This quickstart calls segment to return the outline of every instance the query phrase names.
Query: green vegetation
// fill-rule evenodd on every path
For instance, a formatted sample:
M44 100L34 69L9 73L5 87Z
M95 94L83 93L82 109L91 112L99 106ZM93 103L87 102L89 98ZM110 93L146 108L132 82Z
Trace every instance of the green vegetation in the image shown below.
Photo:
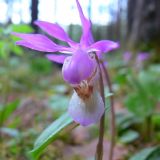
M0 160L29 160L38 156L40 160L58 159L63 160L71 159L76 160L92 159L93 155L86 153L87 149L83 150L84 146L95 147L94 142L98 135L98 128L94 125L86 129L82 128L77 132L75 128L70 134L63 128L68 125L69 131L76 126L68 115L60 116L67 111L67 107L72 90L69 86L64 83L61 77L60 66L53 64L45 58L44 54L38 53L34 53L30 50L14 46L15 39L9 34L13 31L31 32L33 29L26 25L18 26L11 25L5 28L1 28L0 33L1 40L0 45L0 132ZM123 160L127 159L134 160L158 160L160 156L160 149L159 145L160 135L160 116L159 112L160 92L160 65L154 63L149 59L145 61L138 67L136 63L128 64L124 63L122 56L124 51L117 51L117 53L111 53L106 58L108 63L107 66L110 72L113 85L115 101L116 119L117 131L116 148L115 155L119 153L123 147L124 153L118 157ZM105 139L109 139L110 135L109 130L105 130ZM109 117L108 113L106 119L107 125ZM69 147L71 154L67 153ZM55 121L59 116L60 118ZM120 149L118 145L122 147ZM52 143L55 139L57 140ZM107 108L107 113L109 112Z

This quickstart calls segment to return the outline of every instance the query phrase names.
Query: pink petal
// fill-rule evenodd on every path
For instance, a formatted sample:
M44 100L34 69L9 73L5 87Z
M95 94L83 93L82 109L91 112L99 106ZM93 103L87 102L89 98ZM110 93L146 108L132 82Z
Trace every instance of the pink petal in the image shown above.
M95 59L91 59L89 56L89 54L81 50L78 50L78 51L74 53L72 57L70 57L66 58L62 68L62 72L64 80L69 83L72 84L79 84L82 80L86 80L92 74L95 69L96 63Z
M81 7L78 0L76 0L77 5L79 13L79 14L81 21L82 25L82 29L83 31L80 43L85 46L88 46L94 42L93 37L91 31L91 24L90 20L87 19L84 15Z
M53 42L45 36L40 34L29 34L15 33L11 33L14 35L22 39L22 40L17 42L16 44L19 45L27 47L35 50L49 52L55 52L59 50L59 46Z
M47 54L46 56L49 60L59 63L63 64L65 59L67 58L67 55L61 55L51 54Z
M52 49L50 48L45 48L42 46L37 46L33 44L27 42L23 40L19 40L21 41L17 41L16 44L17 45L18 45L28 48L39 51L44 52L55 52L59 50L57 49L56 48L56 47Z
M123 54L123 59L126 63L130 61L132 58L132 53L128 51Z
M70 45L75 45L76 43L70 39L68 35L63 29L64 28L61 28L58 24L54 24L49 22L41 21L36 21L35 24L40 27L40 28L46 32L50 35L62 41L68 42Z
M115 42L107 40L103 40L99 41L93 44L88 48L88 52L95 51L100 51L98 52L102 53L108 52L119 47L119 44Z
M16 42L17 45L20 45L31 49L40 51L45 52L55 52L60 51L58 52L66 53L70 54L74 52L74 48L73 50L72 48L58 45L57 44L53 42L45 36L40 34L29 34L15 33L11 33L14 35L18 37L22 38L22 40Z
M143 52L141 52L137 55L136 60L138 63L141 62L142 62L150 58L150 57L149 53Z
M57 45L58 47L58 51L65 54L73 54L74 51L76 51L72 48L63 46Z
M69 106L68 111L70 115L73 119L75 122L79 123L83 126L87 126L91 124L97 123L100 119L104 112L105 108L104 109L104 104L100 95L99 92L95 91L94 91L90 98L89 98L86 100L85 101L80 98L77 94L78 93L74 92L69 103Z

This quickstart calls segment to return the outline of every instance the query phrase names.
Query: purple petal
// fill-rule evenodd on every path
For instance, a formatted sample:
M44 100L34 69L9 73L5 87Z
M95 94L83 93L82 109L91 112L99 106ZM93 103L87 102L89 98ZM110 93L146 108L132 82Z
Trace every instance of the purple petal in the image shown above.
M73 54L74 50L75 51L73 48L63 46L57 45L58 47L58 51L62 53L69 54Z
M108 52L119 47L119 44L115 42L107 40L103 40L99 41L93 44L89 47L88 52L95 51L100 51L98 52L102 53Z
M34 50L45 52L53 52L57 51L56 47L53 49L47 48L43 48L43 46L37 46L33 44L27 42L23 40L19 40L21 41L17 41L16 44L17 45L23 46Z
M51 54L47 54L46 56L49 60L59 63L63 64L65 59L69 56L65 55L61 55Z
M17 45L20 45L31 49L40 51L45 52L54 52L58 51L64 53L68 53L70 54L74 52L74 49L73 48L57 45L57 44L53 42L45 36L40 34L29 34L15 33L11 33L14 35L18 37L22 38L22 40L16 42Z
M103 114L105 109L104 108L104 104L100 95L97 91L94 91L92 95L85 101L84 101L78 96L76 92L74 92L69 103L69 106L68 111L70 115L74 120L75 122L79 123L83 126L85 126L96 123L98 122Z
M77 6L79 12L80 20L81 18L82 28L83 31L80 43L86 47L93 43L94 42L93 37L91 31L91 24L90 20L87 19L84 15L81 7L78 0L76 0Z
M89 55L85 52L81 50L78 50L77 52L73 54L73 56L66 58L62 68L62 73L65 81L66 81L71 84L79 84L82 80L86 80L92 74L95 69L96 63L95 59L91 59Z
M15 33L11 33L14 35L22 39L22 40L17 42L16 44L19 45L27 47L35 50L49 52L55 52L59 50L59 46L53 42L45 36L40 34L29 34Z
M136 60L138 62L142 62L150 58L148 57L150 56L149 53L143 52L141 52L137 55Z
M125 62L129 62L132 58L132 53L128 51L123 54L123 59Z
M74 46L75 44L76 46L76 43L70 39L66 32L62 29L64 28L61 28L58 24L54 24L49 22L41 21L36 21L35 24L40 27L40 28L46 32L50 35L62 41L68 42L69 44Z

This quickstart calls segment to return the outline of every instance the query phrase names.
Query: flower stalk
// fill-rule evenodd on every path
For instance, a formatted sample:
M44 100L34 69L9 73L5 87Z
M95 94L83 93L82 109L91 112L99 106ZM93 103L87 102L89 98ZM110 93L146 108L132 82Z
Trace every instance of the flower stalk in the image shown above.
M111 134L110 147L109 156L108 160L112 160L113 158L114 150L115 142L116 132L115 117L114 101L114 97L112 96L110 96L110 102L111 110L110 125L110 136ZM104 67L104 63L102 61L101 65L104 73L105 79L107 83L108 87L110 93L113 93L112 87L108 72L105 66Z
M99 136L98 142L96 150L96 160L102 160L103 158L103 141L104 137L105 121L105 112L104 112L100 120ZM104 105L105 107L105 100L104 89L104 85L103 81L102 72L100 65L99 59L98 58L96 54L96 60L98 65L99 73L99 83L100 93L103 100Z
M108 160L112 160L113 158L114 149L115 143L116 130L115 129L115 117L114 104L114 100L113 96L110 96L111 113L110 122L110 132L111 134L110 147ZM105 66L104 67L104 63L99 61L98 57L96 55L96 60L98 65L100 77L99 80L100 91L104 104L105 104L104 86L103 80L102 71L104 72L104 77L107 83L108 88L110 93L113 93L112 87L108 72ZM104 136L105 120L105 113L104 113L101 118L100 121L99 138L97 146L96 155L96 160L102 160L103 158L103 140ZM100 64L102 66L102 70L100 66Z

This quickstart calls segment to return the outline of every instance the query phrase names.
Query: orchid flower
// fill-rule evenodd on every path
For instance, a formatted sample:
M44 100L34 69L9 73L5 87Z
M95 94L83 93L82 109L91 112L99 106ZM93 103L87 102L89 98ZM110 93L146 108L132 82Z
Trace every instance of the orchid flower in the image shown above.
M70 38L64 30L57 24L53 24L48 22L42 21L36 21L35 24L51 36L64 42L68 43L68 46L59 45L50 40L47 36L40 34L30 34L14 33L12 34L22 39L15 44L22 46L35 50L45 52L51 52L51 54L47 54L47 58L52 61L63 64L62 73L64 80L68 83L74 88L74 92L69 103L68 111L70 115L74 120L76 122L84 126L86 126L98 122L103 114L105 109L104 104L102 98L98 89L97 83L99 76L99 71L97 66L97 62L94 53L96 52L98 58L102 57L102 54L111 50L118 48L118 43L112 41L106 40L102 40L94 43L93 37L91 31L91 24L90 20L85 17L81 7L78 0L76 0L78 10L82 25L82 35L79 43L72 40ZM60 54L53 54L54 52L60 52Z

